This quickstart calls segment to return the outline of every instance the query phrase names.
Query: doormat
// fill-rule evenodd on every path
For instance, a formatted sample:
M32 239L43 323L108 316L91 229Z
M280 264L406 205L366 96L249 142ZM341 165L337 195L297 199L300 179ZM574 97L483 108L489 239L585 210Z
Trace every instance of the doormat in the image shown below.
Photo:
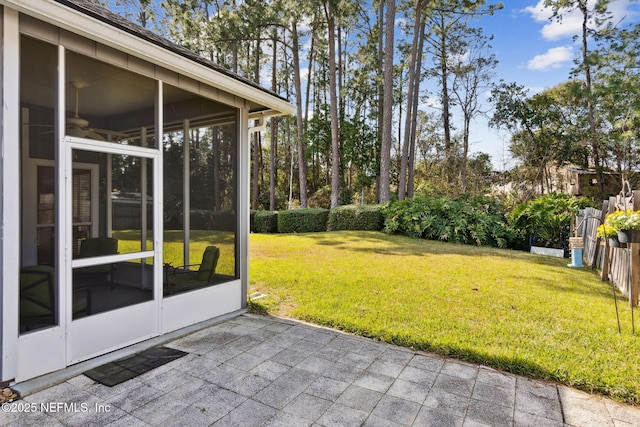
M184 356L189 353L178 350L162 346L152 348L123 359L118 360L84 372L84 375L106 386L111 387L136 377L151 370Z

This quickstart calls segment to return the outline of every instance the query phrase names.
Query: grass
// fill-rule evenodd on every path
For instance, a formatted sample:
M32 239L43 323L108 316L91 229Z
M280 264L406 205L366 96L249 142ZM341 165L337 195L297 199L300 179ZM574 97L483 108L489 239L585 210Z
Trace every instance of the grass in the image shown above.
M293 234L251 234L250 270L251 292L259 291L270 296L252 303L257 308L274 314L301 319L387 342L446 355L541 379L554 380L590 392L601 393L627 403L640 404L640 337L631 334L631 313L626 300L619 301L622 334L618 334L615 310L610 284L602 281L591 269L572 269L567 267L568 260L545 257L519 252L412 239L373 232L346 232Z
M189 252L190 264L200 264L205 248L210 245L214 245L220 247L220 257L215 273L235 276L234 252L235 248L235 237L233 233L222 231L200 230L192 230L190 233L190 239ZM164 242L163 247L163 263L169 263L175 267L183 265L183 254L184 246L182 242L183 236L181 230L165 230L163 238ZM113 237L118 238L118 247L119 253L127 253L140 251L140 232L128 230L113 231ZM150 241L147 248L151 248L152 244Z

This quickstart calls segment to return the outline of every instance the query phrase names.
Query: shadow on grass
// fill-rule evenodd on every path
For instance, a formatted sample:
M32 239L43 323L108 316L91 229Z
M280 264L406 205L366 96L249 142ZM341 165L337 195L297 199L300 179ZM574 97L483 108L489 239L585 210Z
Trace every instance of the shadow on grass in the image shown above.
M553 371L539 364L521 357L508 357L486 353L462 346L450 345L435 345L426 341L414 340L402 335L384 331L373 333L353 325L343 324L330 319L320 318L312 316L303 316L298 319L310 323L339 330L351 334L407 348L417 352L426 352L436 354L441 356L496 369L501 371L534 379L557 382L591 393L603 394L632 405L640 405L640 396L632 390L615 387L606 383L583 380L569 376L563 371ZM258 302L252 302L251 312L262 315L269 315L269 310Z
M490 247L479 246L441 241L412 238L398 234L391 235L380 232L368 232L336 231L321 233L307 233L303 236L314 241L320 246L329 246L354 251L400 256L413 255L418 256L428 254L440 255L448 254L477 257L482 256L501 257L511 259L531 260L535 258L539 264L558 266L559 260L555 258L551 258L520 251ZM369 242L376 245L373 247L353 247L352 242ZM388 247L378 247L381 243L385 243Z
M235 233L227 231L213 230L191 230L189 234L190 240L192 243L231 244L235 242ZM140 230L114 230L112 235L116 238L123 241L130 241L135 242L139 241L141 234ZM163 240L168 243L181 243L183 240L183 230L164 230ZM153 237L153 232L149 231L148 235Z
M602 282L602 286L595 286L587 284L580 285L576 283L576 278L575 274L560 274L560 281L557 276L558 272L553 280L542 277L537 277L536 280L537 285L561 294L571 294L585 296L591 296L611 300L613 299L613 295L610 282ZM523 275L511 275L514 280L527 280L531 278ZM621 293L617 293L617 298L624 298Z
M477 246L411 238L403 235L390 235L380 232L346 231L337 231L333 232L303 233L296 235L311 241L318 246L323 246L355 253L372 254L393 257L403 257L412 256L421 257L429 255L450 255L474 258L475 262L483 263L482 258L495 258L539 266L549 267L553 269L553 279L549 279L543 275L536 278L537 283L546 288L560 293L587 296L592 296L609 300L613 298L610 284L601 282L596 272L588 267L578 270L567 267L569 259L551 257L513 250ZM525 273L519 274L517 270L510 273L514 281L532 279ZM271 238L280 239L290 239L292 234L274 234ZM603 286L595 286L591 283L595 278ZM582 280L586 282L584 286L576 285Z
M569 259L552 257L514 250L489 247L482 247L471 245L413 238L402 235L389 235L379 232L329 232L325 233L306 234L306 237L311 239L321 246L329 246L354 252L370 253L379 255L403 257L408 256L443 255L452 255L477 258L500 258L560 269L556 273L566 268L566 273L562 273L567 283L575 282L577 271L590 277L595 277L596 271L588 267L578 270L573 270L568 267ZM371 247L354 247L353 241L371 243Z

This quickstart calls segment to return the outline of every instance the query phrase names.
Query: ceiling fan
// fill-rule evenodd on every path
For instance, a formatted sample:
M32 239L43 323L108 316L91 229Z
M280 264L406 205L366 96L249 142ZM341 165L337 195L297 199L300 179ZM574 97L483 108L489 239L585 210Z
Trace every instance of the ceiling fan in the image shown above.
M126 133L111 130L94 128L89 126L89 121L80 117L79 114L79 91L89 85L81 81L71 81L70 84L75 90L75 107L74 116L66 118L66 134L73 137L86 138L102 141L113 138L119 139L122 138L130 138ZM41 125L35 124L31 126L40 126L53 127L50 125ZM47 133L53 133L53 131L48 131Z
M66 134L77 137L104 141L108 140L105 136L128 138L128 135L124 133L110 130L93 128L89 127L89 121L79 117L79 90L89 86L85 83L80 81L70 81L71 86L75 88L75 111L73 117L67 117L66 122Z

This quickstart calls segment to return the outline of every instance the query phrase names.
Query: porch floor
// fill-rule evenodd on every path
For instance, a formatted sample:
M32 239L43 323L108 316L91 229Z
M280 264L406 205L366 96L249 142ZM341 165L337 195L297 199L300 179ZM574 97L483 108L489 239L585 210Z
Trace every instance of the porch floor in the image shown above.
M623 405L597 395L590 395L561 385L534 380L422 352L418 352L286 319L245 314L169 342L165 346L185 351L189 354L113 387L104 386L83 375L73 377L64 382L25 397L19 402L33 404L34 412L6 412L0 419L0 425L90 425L131 426L159 425L222 426L429 426L609 426L640 425L640 408Z

